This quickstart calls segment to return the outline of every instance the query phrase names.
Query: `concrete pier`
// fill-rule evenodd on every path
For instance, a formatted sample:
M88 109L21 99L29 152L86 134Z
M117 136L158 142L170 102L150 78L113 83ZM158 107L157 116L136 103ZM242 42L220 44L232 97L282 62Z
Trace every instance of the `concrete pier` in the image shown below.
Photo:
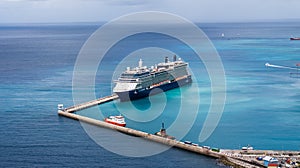
M108 96L94 100L80 104L72 106L63 110L64 111L68 113L71 113L85 109L93 106L100 105L100 104L112 101L119 98L118 97L116 94L112 94L114 95Z
M59 115L91 124L102 127L118 131L126 134L144 138L147 140L167 145L195 153L219 159L224 163L229 165L233 167L254 168L264 167L262 161L255 160L258 156L273 156L280 159L285 160L292 157L299 161L300 159L300 151L284 151L262 150L238 150L222 149L219 151L214 151L200 146L196 146L175 140L166 138L145 132L126 127L122 127L91 118L83 116L73 113L78 111L94 106L108 102L118 99L118 95L112 95L105 97L101 98L91 101L60 110L57 111Z
M77 120L91 124L102 127L118 131L130 135L144 138L148 140L167 145L175 147L189 151L200 154L216 158L221 158L219 157L225 156L223 154L218 152L214 152L205 148L199 146L195 146L189 145L179 141L165 138L152 134L144 132L129 128L125 127L121 127L116 125L111 124L98 120L87 117L72 113L59 110L58 113L59 115L63 116Z

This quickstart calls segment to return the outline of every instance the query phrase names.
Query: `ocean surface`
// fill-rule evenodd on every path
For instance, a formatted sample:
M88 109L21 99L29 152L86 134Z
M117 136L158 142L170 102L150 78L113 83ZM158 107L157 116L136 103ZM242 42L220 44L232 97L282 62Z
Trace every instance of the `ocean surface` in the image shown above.
M143 58L145 65L150 66L154 63L163 61L164 56L150 57L149 51L131 55L126 61L125 57L136 50L147 47L162 47L179 55L186 61L190 63L190 69L193 73L193 84L180 89L175 89L149 99L138 100L130 104L116 101L101 105L94 110L84 110L77 113L99 119L104 116L115 115L122 113L127 119L127 123L129 127L153 133L159 130L163 121L168 129L177 118L182 99L195 103L201 103L195 117L188 111L183 111L186 121L193 121L192 129L186 130L177 129L180 135L184 135L180 140L189 140L193 142L214 147L238 149L249 144L256 149L299 150L300 134L299 130L300 124L300 78L291 78L289 73L297 70L266 67L264 63L293 67L300 61L300 41L290 41L289 36L300 36L300 22L260 22L258 23L205 23L197 24L206 34L214 45L221 58L225 70L227 93L225 107L221 119L211 136L203 142L199 142L199 136L211 102L211 95L210 80L200 59L186 46L174 38L160 34L150 33L144 33L124 39L114 46L105 56L100 64L95 77L95 90L96 98L112 94L113 81L127 65L136 66L139 58ZM62 103L67 107L73 105L72 84L73 71L78 54L88 38L99 28L100 24L0 24L0 31L0 133L0 167L134 167L223 167L216 160L177 149L171 149L163 151L155 155L143 157L134 157L124 156L108 150L97 142L80 122L57 115L57 104ZM199 89L200 100L182 96L183 92L193 92L194 88ZM166 100L163 110L153 116L148 110L162 103L160 100ZM103 133L100 143L115 145L106 129ZM127 141L120 139L119 145L128 146ZM138 119L132 120L131 111L137 114ZM132 146L131 151L142 150L149 150ZM97 132L102 134L100 127L92 129ZM176 131L171 130L172 135L176 136Z

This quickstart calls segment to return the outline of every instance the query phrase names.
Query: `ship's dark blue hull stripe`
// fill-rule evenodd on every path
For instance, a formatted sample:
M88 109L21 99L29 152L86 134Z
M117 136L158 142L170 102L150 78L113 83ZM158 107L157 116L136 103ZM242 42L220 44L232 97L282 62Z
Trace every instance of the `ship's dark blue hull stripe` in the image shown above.
M160 85L156 87L149 89L136 90L127 92L118 92L116 93L119 97L121 101L128 101L142 98L157 94L158 94L171 89L176 88L183 86L192 82L191 76L188 77L177 81L176 81L169 83Z

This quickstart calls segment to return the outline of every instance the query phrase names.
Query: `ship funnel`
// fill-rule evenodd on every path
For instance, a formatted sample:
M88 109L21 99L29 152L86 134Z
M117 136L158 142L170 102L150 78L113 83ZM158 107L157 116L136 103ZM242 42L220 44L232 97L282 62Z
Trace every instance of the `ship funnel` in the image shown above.
M168 63L169 61L168 57L165 57L165 63Z
M176 62L177 58L177 56L175 54L173 57L173 62Z
M141 58L139 61L139 68L143 68L142 67L143 62Z

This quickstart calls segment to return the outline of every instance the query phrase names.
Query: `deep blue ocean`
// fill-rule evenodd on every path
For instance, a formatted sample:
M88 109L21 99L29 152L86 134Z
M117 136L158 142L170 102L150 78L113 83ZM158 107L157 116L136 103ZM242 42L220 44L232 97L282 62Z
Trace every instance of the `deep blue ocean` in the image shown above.
M216 160L176 149L170 149L157 155L145 157L127 157L110 152L93 141L83 128L79 121L57 116L57 104L62 103L67 107L73 105L72 86L73 71L77 56L85 42L100 26L96 24L79 24L4 24L0 25L0 132L0 167L7 167L222 167ZM266 67L264 63L293 67L300 62L300 41L289 41L290 36L300 36L300 22L261 22L257 23L202 23L197 25L203 30L213 43L221 58L225 70L227 90L226 104L221 120L212 135L204 142L198 142L199 135L209 108L210 98L210 85L209 78L202 67L198 67L194 63L202 61L188 56L193 54L174 39L162 35L151 33L145 33L125 39L119 43L118 50L108 52L99 67L95 81L96 97L110 95L113 86L112 77L119 62L127 55L137 49L149 46L154 47L164 47L182 56L184 60L190 63L190 67L200 73L194 74L194 83L198 83L202 104L196 117L190 119L195 121L191 129L182 140L189 140L202 145L207 145L220 148L230 148L237 149L250 144L256 149L295 150L300 150L300 104L300 78L291 78L289 73L295 70ZM181 92L195 86L186 86L180 90L176 89L169 91L164 95L168 101L164 111L156 119L146 122L137 122L127 119L128 127L153 133L159 130L161 122L165 122L166 127L172 124L177 115ZM119 114L118 108L124 108L120 102L116 101L99 106L104 116ZM147 110L150 106L149 99L134 101L134 106L141 110ZM163 61L156 58L143 58L146 65ZM97 114L87 110L78 113L96 118ZM137 63L134 57L128 61L133 68ZM153 97L159 102L161 94ZM108 137L106 141L111 142Z

